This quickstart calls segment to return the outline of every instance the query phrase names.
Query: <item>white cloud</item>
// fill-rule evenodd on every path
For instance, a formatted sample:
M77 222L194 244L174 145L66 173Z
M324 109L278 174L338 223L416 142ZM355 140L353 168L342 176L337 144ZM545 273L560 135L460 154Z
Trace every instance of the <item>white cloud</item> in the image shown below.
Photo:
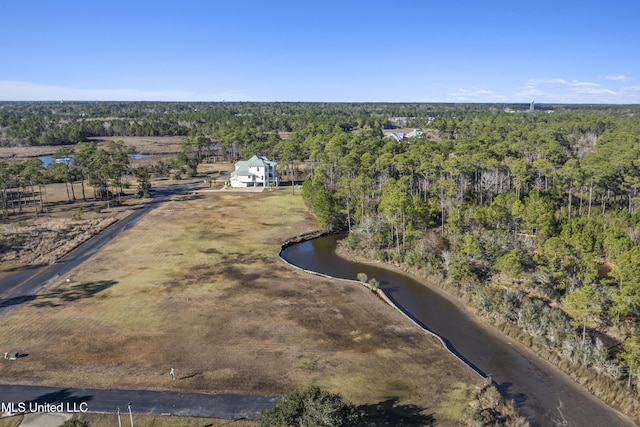
M599 84L590 82L582 82L574 80L570 83L570 86L575 87L595 87L600 86Z
M523 89L534 89L540 87L561 86L570 84L566 80L560 79L529 79L526 83Z
M618 82L623 80L602 79L600 84L594 82L556 78L532 78L523 82L520 88L509 89L500 87L476 89L461 88L447 91L444 84L439 84L438 94L433 94L426 99L423 95L421 102L522 102L527 103L531 100L541 103L595 103L636 104L640 103L640 85L621 86ZM264 99L259 99L240 90L210 91L205 88L199 92L193 92L174 90L102 89L84 89L19 81L0 80L0 101L97 101L199 101L203 102L226 101L268 101ZM391 98L407 101L403 97L396 95Z
M60 100L73 101L181 101L244 101L249 100L248 96L240 91L225 91L214 93L196 93L173 90L159 90L115 89L82 89L51 85L46 85L28 82L0 80L0 101L56 101Z
M595 103L632 104L640 102L640 86L612 87L598 83L586 81L560 79L560 78L537 79L533 78L526 81L519 91L514 92L512 96L514 100L521 100L534 99L538 102L543 103ZM617 76L617 79L608 78L608 80L617 81L622 81L622 76Z
M584 87L576 86L571 88L571 91L575 93L585 94L602 95L614 95L618 94L614 91L609 89L600 89L593 87Z
M471 90L460 88L455 92L447 94L447 101L454 102L481 102L502 101L506 100L504 96L494 91L483 89L475 90Z
M523 89L529 89L533 90L542 87L542 88L563 87L594 87L601 86L597 83L580 81L576 80L568 81L564 79L556 78L550 79L529 79L526 83Z
M631 81L632 79L631 77L623 75L608 75L610 76L606 76L605 79L615 81Z

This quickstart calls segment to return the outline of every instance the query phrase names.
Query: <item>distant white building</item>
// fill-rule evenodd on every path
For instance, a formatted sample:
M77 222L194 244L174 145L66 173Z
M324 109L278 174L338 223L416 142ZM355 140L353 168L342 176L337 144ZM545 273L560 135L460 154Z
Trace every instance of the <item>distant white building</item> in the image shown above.
M405 136L404 133L400 132L384 132L383 135L386 138L388 138L396 140L398 142L402 141L403 140Z
M414 130L406 134L405 137L408 138L422 137L424 134L424 132L422 130L418 129L414 129Z
M406 126L406 125L408 118L409 117L389 117L389 119L388 120L393 123L400 126Z
M244 161L238 161L235 165L235 170L231 173L230 180L231 187L279 186L279 177L276 171L277 162L271 161L264 157L255 155L248 160Z
M421 129L414 128L413 130L407 133L400 132L388 131L383 132L383 136L386 138L393 139L400 142L406 139L421 137L425 134Z

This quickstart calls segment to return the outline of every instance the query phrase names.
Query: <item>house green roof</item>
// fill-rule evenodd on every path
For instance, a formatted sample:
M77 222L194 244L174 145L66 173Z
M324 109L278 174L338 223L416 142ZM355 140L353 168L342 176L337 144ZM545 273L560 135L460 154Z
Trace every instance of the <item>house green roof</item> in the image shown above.
M238 165L240 162L236 163L237 168L235 171L231 172L231 175L236 176L251 176L256 175L248 171L249 166L245 164L247 163L246 162L242 162L244 164Z
M277 162L271 161L264 157L260 156L254 155L245 163L250 167L258 167L262 166L264 167L269 166L273 166L272 167L277 165Z
M249 171L249 167L265 167L269 166L274 167L277 165L277 162L268 160L267 158L255 155L248 160L244 161L239 161L235 163L236 170L230 173L233 176L252 176L257 175Z

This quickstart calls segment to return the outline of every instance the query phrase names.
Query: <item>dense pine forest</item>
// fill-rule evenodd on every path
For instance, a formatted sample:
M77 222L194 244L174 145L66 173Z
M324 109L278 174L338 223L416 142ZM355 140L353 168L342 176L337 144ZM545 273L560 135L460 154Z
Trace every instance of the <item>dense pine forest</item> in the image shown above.
M343 250L405 267L419 274L434 278L500 326L558 364L607 401L631 413L640 413L637 396L640 382L640 106L585 105L542 105L529 112L529 105L464 104L158 103L0 103L0 145L61 145L60 156L76 153L74 160L48 176L38 164L0 164L3 195L12 188L86 179L109 193L126 170L126 148L117 143L101 148L87 140L97 136L183 136L183 149L170 169L189 175L197 175L197 166L215 150L227 161L257 153L279 161L282 176L303 182L303 194L323 228L350 231ZM401 129L422 131L406 138L388 137ZM99 153L104 161L82 161ZM91 165L116 165L94 172ZM10 218L10 205L3 204L4 218ZM145 180L152 171L133 171Z

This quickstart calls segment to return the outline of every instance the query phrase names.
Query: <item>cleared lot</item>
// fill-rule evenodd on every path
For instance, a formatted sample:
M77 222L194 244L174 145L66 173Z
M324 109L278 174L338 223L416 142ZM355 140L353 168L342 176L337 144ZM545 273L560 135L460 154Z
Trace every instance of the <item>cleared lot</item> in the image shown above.
M277 258L280 243L288 238L316 228L299 196L292 196L286 187L269 193L207 193L185 196L159 207L100 251L80 268L48 289L44 294L8 315L0 326L0 351L13 349L29 355L12 363L2 362L2 382L98 387L136 388L277 395L312 382L343 395L358 404L402 406L401 410L433 414L438 421L455 420L467 400L467 390L482 381L470 370L451 357L441 346L364 288L304 274L290 268ZM171 381L168 369L175 368L177 381Z

